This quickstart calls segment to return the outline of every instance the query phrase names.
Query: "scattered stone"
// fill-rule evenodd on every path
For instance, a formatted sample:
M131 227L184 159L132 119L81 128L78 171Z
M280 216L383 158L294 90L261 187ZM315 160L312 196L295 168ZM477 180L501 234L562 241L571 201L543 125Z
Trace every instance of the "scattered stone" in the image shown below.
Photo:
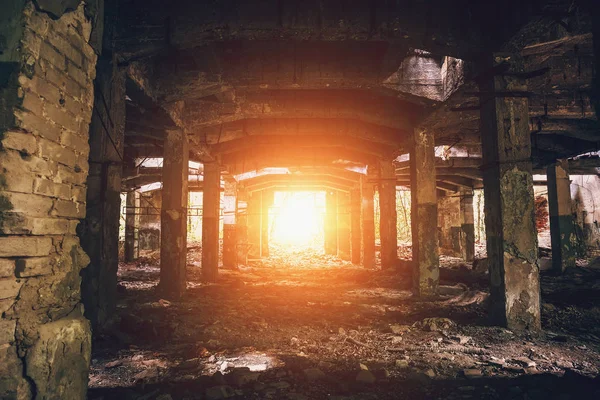
M344 328L340 327L338 330L339 334L342 335L346 335L346 332Z
M409 364L408 365L408 360L396 360L395 362L395 366L398 368L408 368Z
M157 377L158 375L158 370L156 369L147 369L138 373L133 377L135 381L140 381L149 380Z
M425 318L420 324L421 328L427 331L431 331L432 332L437 331L446 330L453 326L454 322L447 318Z
M240 368L235 368L228 376L228 380L232 385L237 386L244 386L250 383L258 380L260 376L260 372L252 371L246 367L242 367Z
M406 325L392 324L394 325L390 325L390 329L392 333L396 335L400 335L410 331L410 326Z
M106 364L105 365L105 369L109 369L117 367L122 365L123 364L123 360L117 360L110 362Z
M392 339L392 344L397 344L403 341L403 340L402 336L394 336L390 339Z
M560 360L555 361L554 364L557 367L563 369L571 369L574 367L572 362L571 362L567 360L560 359Z
M475 378L480 377L483 375L481 370L477 369L464 369L463 371L463 375L467 378Z
M467 287L463 284L458 284L454 286L450 286L440 285L438 288L438 294L444 296L457 296L462 294L466 291Z
M320 369L316 368L308 368L310 369L306 369L303 371L305 378L309 381L314 381L323 379L327 376Z
M356 381L362 383L370 384L375 383L376 379L375 375L369 371L367 370L360 370L356 377Z
M436 376L436 374L434 370L430 368L431 369L426 370L424 373L427 377L432 378Z
M359 366L361 370L367 371L369 370L367 366L365 364L361 363L360 362Z
M221 386L216 386L209 388L207 388L205 392L207 400L217 400L226 398L230 398L236 396L236 393L232 387L225 385L219 385Z
M459 335L455 335L451 337L454 341L455 340L459 342L459 344L464 344L462 345L469 343L472 339L473 338L469 336Z
M496 366L500 366L500 367L504 366L506 362L505 359L501 358L496 358L498 357L491 356L487 361L488 363Z
M525 370L521 367L510 365L506 365L506 364L501 367L505 370L512 372L519 373L523 373L524 371Z
M524 366L525 367L534 367L538 364L537 363L530 359L526 357L518 357L511 360L513 362Z

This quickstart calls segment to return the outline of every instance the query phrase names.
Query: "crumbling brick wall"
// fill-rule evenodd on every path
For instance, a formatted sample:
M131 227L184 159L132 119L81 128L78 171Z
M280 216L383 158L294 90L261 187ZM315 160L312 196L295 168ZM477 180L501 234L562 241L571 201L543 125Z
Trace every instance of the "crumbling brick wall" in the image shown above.
M93 25L86 16L83 3L61 15L50 16L28 0L9 0L0 6L1 19L7 19L16 29L0 32L5 47L0 52L0 327L0 398L39 398L68 399L85 398L91 346L91 333L89 323L83 316L80 300L80 271L90 261L81 248L75 231L79 221L85 216L86 182L88 171L88 131L92 113L93 83L97 56L88 42Z

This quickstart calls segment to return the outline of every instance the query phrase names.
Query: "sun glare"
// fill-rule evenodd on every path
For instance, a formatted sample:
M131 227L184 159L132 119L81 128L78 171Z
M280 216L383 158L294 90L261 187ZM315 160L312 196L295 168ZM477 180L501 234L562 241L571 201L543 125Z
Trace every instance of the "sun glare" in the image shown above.
M272 238L273 241L281 244L296 245L312 245L317 242L322 234L323 224L324 200L324 193L320 192L276 192L274 206L272 210L273 225Z

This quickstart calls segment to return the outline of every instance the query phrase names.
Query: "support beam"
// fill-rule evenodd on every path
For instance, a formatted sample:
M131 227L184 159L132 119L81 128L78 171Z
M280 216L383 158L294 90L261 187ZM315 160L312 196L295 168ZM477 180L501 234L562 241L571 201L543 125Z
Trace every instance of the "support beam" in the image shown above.
M338 250L338 240L337 236L338 232L337 221L337 199L338 195L336 191L330 191L332 190L326 192L326 206L324 230L324 246L325 254L337 256Z
M248 204L249 202L248 193L245 188L238 187L237 198L236 244L237 264L245 265L247 264L248 252Z
M394 166L392 161L381 161L379 170L380 174L379 181L380 230L381 248L381 263L382 269L387 269L395 267L397 263L397 221L396 198L396 179Z
M337 255L341 260L351 261L351 202L349 193L338 192L337 197L337 225L338 251Z
M547 168L547 181L550 223L552 254L552 269L557 273L562 273L567 268L575 266L576 256L576 247L577 239L575 233L571 205L570 181L569 177L568 160L561 158Z
M361 193L360 188L350 190L351 214L351 260L353 264L357 265L361 264L361 244L362 240L361 223Z
M206 281L215 282L218 276L219 252L219 230L220 208L220 182L221 178L220 173L221 168L218 163L212 162L210 163L204 163L204 179L203 198L202 221L202 273L203 277Z
M473 194L473 190L467 189L462 189L460 193L460 209L461 221L460 246L462 258L467 262L471 262L474 260L475 248L474 221Z
M136 209L139 210L140 204L140 192L133 190L129 190L126 195L126 206L125 211L126 215L125 220L125 233L124 254L125 262L132 262L139 257L138 233L139 225L139 215L136 215Z
M269 219L269 209L273 206L274 200L274 191L270 190L263 190L262 193L261 216L261 257L269 257L269 236L270 232Z
M420 296L436 295L439 282L439 255L437 229L437 203L435 157L434 147L435 143L433 132L419 129L414 129L414 147L410 155L411 175L411 215L413 274L413 292Z
M237 268L238 262L236 249L237 243L236 231L237 199L237 182L231 178L224 181L224 200L223 223L223 268Z
M247 218L247 230L248 240L247 244L248 252L248 257L252 259L256 259L260 258L262 245L261 241L262 237L261 232L261 220L262 198L262 193L259 191L253 193L248 197Z
M497 54L488 56L487 63L483 68L490 71L505 67L509 70L504 75L487 77L479 83L482 94L480 126L483 154L483 173L485 201L485 218L491 289L490 304L491 317L494 323L513 329L539 330L541 326L540 319L540 291L537 234L535 224L528 99L524 97L508 97L506 92L527 92L526 83L508 72L520 72L524 69L518 55Z
M163 193L161 213L161 253L159 289L164 297L172 299L179 299L184 294L186 287L187 226L188 184L188 142L187 135L180 129L166 130L164 143L163 182Z
M361 193L361 223L362 237L361 256L364 268L374 268L376 265L375 250L375 234L374 211L374 182L376 181L377 177L375 168L370 164L367 169L367 176L361 177L360 185Z

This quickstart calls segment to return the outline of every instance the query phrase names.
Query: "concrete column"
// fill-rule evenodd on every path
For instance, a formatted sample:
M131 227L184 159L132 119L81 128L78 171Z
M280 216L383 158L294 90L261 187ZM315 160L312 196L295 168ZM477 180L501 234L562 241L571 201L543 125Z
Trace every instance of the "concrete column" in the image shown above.
M269 208L273 205L274 199L274 191L270 190L263 190L262 193L261 218L261 257L269 257L269 233L270 235L269 226Z
M139 225L139 212L138 212L140 205L140 195L138 191L132 190L127 192L126 199L126 206L125 211L126 215L125 228L125 243L124 254L125 262L133 262L139 255L138 235Z
M202 224L202 274L204 279L208 281L215 281L218 275L219 253L219 230L220 208L220 165L217 163L204 163L203 197Z
M414 129L414 147L410 155L411 191L411 218L413 273L413 291L416 295L425 296L436 295L439 282L439 256L437 226L437 202L434 142L434 132Z
M357 265L361 264L361 244L362 240L361 223L361 192L359 187L350 191L350 199L351 205L350 209L351 215L351 260L353 264Z
M438 197L438 243L440 254L456 257L461 257L461 225L460 196L458 193L447 194Z
M381 257L381 265L383 269L394 268L397 263L397 221L396 198L396 183L395 168L392 161L381 161L380 166L379 191L380 221Z
M493 322L512 329L540 330L540 298L537 233L535 225L528 98L520 95L528 90L525 81L507 73L523 71L518 55L497 54L489 57L483 68L484 76L490 76L480 83L481 98L480 125L482 144L485 205L485 218L490 278L490 311ZM491 75L495 71L505 71L503 75ZM509 69L498 67L505 64Z
M568 160L562 159L547 167L548 200L549 204L551 239L552 253L552 268L555 272L562 273L566 268L575 266L576 256L576 248L577 240L574 228L571 204L570 184L568 164Z
M338 192L337 199L338 200L337 207L337 217L338 257L349 262L351 259L351 213L350 194L346 192Z
M247 264L248 252L248 192L243 188L238 187L237 208L236 235L236 251L238 264L245 265Z
M237 182L233 179L227 179L224 183L223 228L223 268L237 268L237 256L236 247L237 243L236 230L237 196Z
M461 224L460 243L461 255L464 260L468 262L474 261L475 249L474 211L473 204L473 189L463 189L460 193L460 206Z
M248 217L247 221L248 243L248 257L252 259L256 259L260 258L262 246L261 223L262 197L261 192L253 192L248 199L248 206L247 210Z
M164 145L164 158L162 171L163 187L161 214L161 252L159 289L164 297L178 299L184 294L186 287L187 226L188 186L188 164L189 152L187 135L181 129L166 130Z
M329 189L326 193L326 208L324 230L324 246L325 254L332 255L337 255L337 192Z
M373 167L369 165L368 170L368 175L361 177L360 183L361 187L361 227L362 235L361 256L364 268L374 268L376 264L375 261L375 234L374 211L374 182L376 178Z

